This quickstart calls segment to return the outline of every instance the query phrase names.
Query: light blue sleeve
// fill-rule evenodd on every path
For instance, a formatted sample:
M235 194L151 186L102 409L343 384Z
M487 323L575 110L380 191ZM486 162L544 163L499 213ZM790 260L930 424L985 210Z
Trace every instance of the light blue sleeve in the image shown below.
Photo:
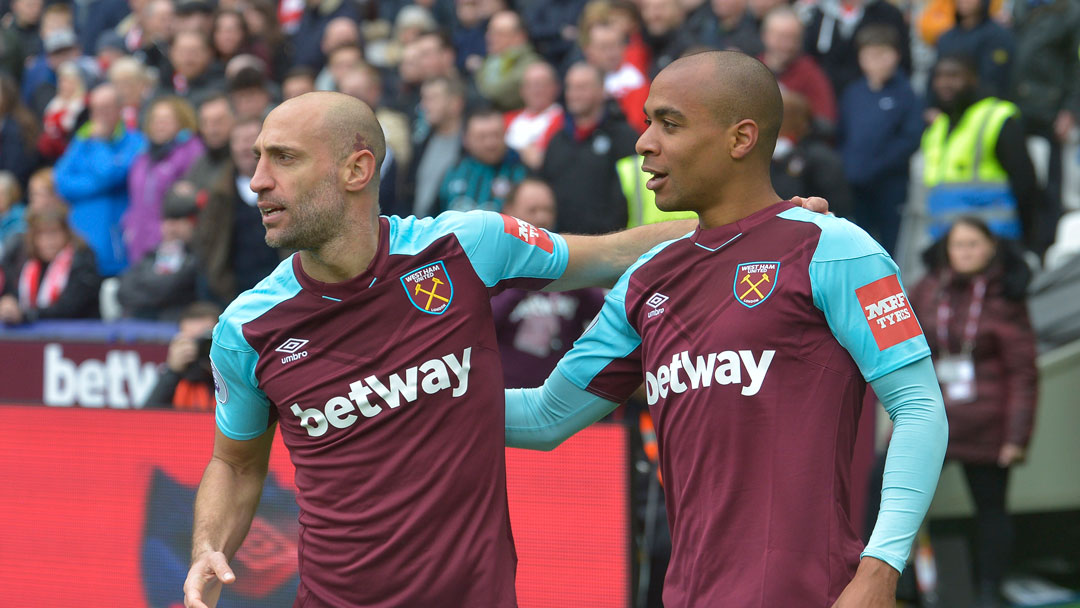
M506 410L505 437L507 446L539 450L552 450L572 435L599 420L616 408L619 404L594 395L575 385L564 377L559 370L555 370L541 388L525 389L507 389L506 394Z
M261 435L268 429L271 404L265 393L259 388L255 375L255 368L258 357L254 349L237 344L233 336L227 335L239 331L231 331L227 324L219 323L215 329L211 349L211 361L215 386L216 405L215 412L217 427L229 438L237 440L249 440Z
M885 464L879 515L870 539L862 555L881 559L901 573L910 553L914 537L922 523L934 494L944 458L948 437L948 425L943 401L931 359L924 358L888 373L870 383L894 424Z
M391 218L391 254L417 254L443 235L453 233L463 248L475 271L487 287L493 287L502 282L517 279L537 279L546 282L557 279L565 272L569 256L566 241L561 236L512 217L493 212L476 210L468 212L447 211L434 218Z
M832 333L853 358L865 379L870 381L929 355L929 347L904 291L897 266L884 250L866 233L846 220L811 213L799 208L800 213L818 217L811 219L823 229L809 269L814 305L823 312Z

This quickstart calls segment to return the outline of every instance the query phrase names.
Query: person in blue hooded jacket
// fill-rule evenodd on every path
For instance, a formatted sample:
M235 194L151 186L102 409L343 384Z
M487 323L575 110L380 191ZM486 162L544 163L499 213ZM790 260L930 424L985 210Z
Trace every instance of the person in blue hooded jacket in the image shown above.
M146 146L145 138L139 131L126 129L121 119L121 106L115 86L104 83L93 90L90 97L90 119L80 128L55 167L56 187L58 192L71 206L70 222L73 228L82 235L95 254L101 276L106 277L118 275L128 264L121 236L120 219L128 205L127 175L137 154Z

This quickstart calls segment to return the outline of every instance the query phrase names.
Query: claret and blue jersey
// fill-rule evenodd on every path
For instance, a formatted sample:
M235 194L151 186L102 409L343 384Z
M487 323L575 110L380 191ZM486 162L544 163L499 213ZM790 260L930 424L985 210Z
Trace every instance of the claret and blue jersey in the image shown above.
M878 244L851 223L779 202L734 224L696 232L656 247L632 266L609 295L599 318L558 365L558 372L577 387L611 402L622 402L643 382L656 426L674 549L663 591L665 606L828 606L853 576L863 544L849 522L849 471L865 383L929 356L929 349L903 292L895 264Z
M378 250L367 271L345 283L326 284L306 276L296 254L230 306L215 329L211 356L218 390L217 425L226 436L239 440L256 438L277 422L296 469L300 522L298 606L515 606L514 578L516 561L506 505L502 375L489 302L492 293L509 286L539 288L563 274L568 260L565 240L500 213L450 213L431 219L381 217Z

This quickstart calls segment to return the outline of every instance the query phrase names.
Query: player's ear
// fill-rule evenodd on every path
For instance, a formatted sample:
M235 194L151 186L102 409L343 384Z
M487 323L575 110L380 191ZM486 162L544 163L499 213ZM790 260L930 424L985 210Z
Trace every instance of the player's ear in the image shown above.
M364 189L372 179L378 179L378 170L374 156L370 150L364 149L349 154L342 170L344 174L345 189L349 192L358 192Z
M729 130L731 145L730 151L732 158L738 160L747 157L755 148L758 140L759 130L757 123L751 119L744 119L732 125Z

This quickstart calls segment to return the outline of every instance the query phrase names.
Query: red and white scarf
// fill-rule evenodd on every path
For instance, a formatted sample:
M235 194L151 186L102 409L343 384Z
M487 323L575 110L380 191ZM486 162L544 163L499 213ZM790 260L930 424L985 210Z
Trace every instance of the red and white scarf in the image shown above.
M75 248L69 245L57 254L53 261L49 263L42 278L42 261L35 259L31 259L24 264L19 280L19 299L20 307L24 310L47 307L55 304L68 282Z

